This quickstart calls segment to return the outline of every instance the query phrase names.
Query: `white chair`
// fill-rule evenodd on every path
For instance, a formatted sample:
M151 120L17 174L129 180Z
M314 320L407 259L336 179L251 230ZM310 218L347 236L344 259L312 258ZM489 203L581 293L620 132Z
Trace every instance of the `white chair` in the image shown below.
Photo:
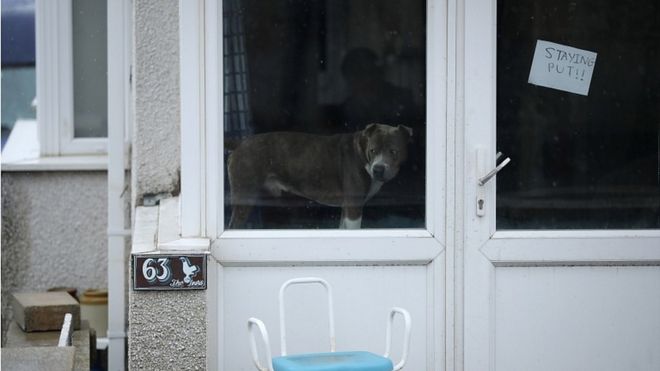
M332 290L328 282L320 278L312 277L290 279L281 286L279 293L279 309L281 352L281 356L273 358L271 354L269 338L266 327L261 320L254 318L248 319L248 331L250 339L250 348L253 361L258 370L263 371L363 371L392 371L401 370L406 362L409 348L411 325L411 318L409 313L404 309L396 307L392 308L387 321L386 342L386 350L383 356L364 351L336 352ZM287 287L296 284L309 284L318 283L325 287L328 299L329 328L330 344L330 352L292 355L287 355L284 293ZM405 323L403 349L401 360L395 366L389 358L391 343L392 324L397 313L403 317ZM260 364L257 343L254 331L255 326L259 330L265 348L266 358L269 362L265 367Z

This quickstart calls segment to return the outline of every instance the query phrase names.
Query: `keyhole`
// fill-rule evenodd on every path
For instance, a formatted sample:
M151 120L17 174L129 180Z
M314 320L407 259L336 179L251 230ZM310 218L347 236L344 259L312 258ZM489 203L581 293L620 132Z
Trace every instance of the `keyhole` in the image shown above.
M485 201L481 199L479 200L478 201L478 206L479 210L483 210L484 202Z

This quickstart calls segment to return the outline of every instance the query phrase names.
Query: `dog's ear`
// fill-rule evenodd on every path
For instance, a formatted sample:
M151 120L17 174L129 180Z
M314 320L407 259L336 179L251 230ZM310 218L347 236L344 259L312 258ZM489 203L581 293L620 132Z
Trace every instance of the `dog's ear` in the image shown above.
M367 149L369 138L377 129L378 128L377 124L373 123L372 123L366 126L361 132L359 136L359 140L358 145L359 143L361 153L363 153L366 157L367 155Z
M378 124L374 123L370 123L372 124L368 124L363 131L363 135L366 136L368 136L372 134L378 128Z
M409 143L410 142L412 142L413 133L413 129L404 125L398 125L398 127L397 128L406 135L407 135Z

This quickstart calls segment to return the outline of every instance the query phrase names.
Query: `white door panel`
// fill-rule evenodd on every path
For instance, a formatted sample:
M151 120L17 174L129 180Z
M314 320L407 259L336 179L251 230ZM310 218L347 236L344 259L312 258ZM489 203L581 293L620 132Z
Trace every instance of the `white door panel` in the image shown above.
M495 369L512 371L579 370L657 370L660 360L660 267L504 267L496 269L495 314Z
M397 306L405 308L410 312L413 322L409 358L405 370L437 369L426 365L434 357L427 351L430 345L428 329L433 326L427 321L433 317L432 308L444 308L444 303L428 303L434 300L429 291L429 266L329 266L325 267L226 267L222 269L223 298L222 307L224 330L224 357L221 368L225 370L254 370L249 352L247 332L247 317L256 317L264 321L268 329L273 356L279 355L279 342L278 295L280 284L293 277L315 276L323 278L332 284L335 315L335 329L337 340L337 351L354 350L365 350L378 354L384 353L386 323L390 308ZM317 352L330 350L327 324L327 303L324 290L319 285L294 286L287 290L286 300L287 318L287 348L290 353ZM402 326L397 322L394 329L392 358L395 363L399 359L401 350ZM440 319L444 315L435 313ZM442 343L434 345L442 348Z

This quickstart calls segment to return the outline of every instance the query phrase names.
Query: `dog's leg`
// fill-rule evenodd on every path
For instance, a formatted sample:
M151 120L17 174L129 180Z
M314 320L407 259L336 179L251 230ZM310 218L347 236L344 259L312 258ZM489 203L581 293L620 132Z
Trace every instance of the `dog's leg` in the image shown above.
M259 172L252 162L245 160L245 156L237 150L229 156L228 163L228 175L230 186L231 217L229 222L228 229L239 229L244 228L252 210L257 201L260 188L264 178L259 176Z
M233 205L232 208L232 213L229 224L228 229L236 229L243 228L249 216L252 209L252 205Z
M342 213L339 228L342 229L361 229L362 213L362 208L358 207L344 206L342 209Z
M340 229L360 229L361 227L361 222L362 218L360 216L358 219L352 220L348 218L342 218L341 222L340 223Z
M258 189L258 185L253 182L247 181L243 181L239 182L234 179L230 178L231 196L230 194L231 211L231 217L229 222L228 229L240 229L244 228L247 221L253 208L257 203L259 191Z

